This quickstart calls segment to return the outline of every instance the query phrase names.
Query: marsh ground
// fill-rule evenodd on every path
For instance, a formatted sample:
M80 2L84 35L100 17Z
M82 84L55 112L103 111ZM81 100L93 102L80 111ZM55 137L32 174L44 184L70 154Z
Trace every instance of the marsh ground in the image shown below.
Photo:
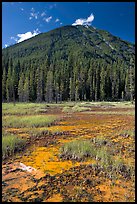
M97 103L87 102L82 103L46 104L15 104L3 104L3 137L11 135L24 140L24 147L19 150L15 148L15 151L8 155L3 157L2 174L2 200L10 202L18 201L25 202L39 202L37 201L56 202L58 201L63 202L84 202L88 201L101 202L133 202L135 198L135 177L134 173L135 161L135 119L134 117L135 109L134 105L129 102L112 102L99 102ZM73 141L76 145L81 141L85 141L91 144L94 149L94 156L89 155L82 158L77 157L78 152L75 152L75 158L71 148L71 155L68 149L63 154L61 149Z

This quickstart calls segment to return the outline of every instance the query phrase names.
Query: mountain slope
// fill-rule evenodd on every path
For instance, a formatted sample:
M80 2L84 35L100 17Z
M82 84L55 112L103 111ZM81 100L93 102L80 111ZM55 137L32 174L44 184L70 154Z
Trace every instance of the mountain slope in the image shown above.
M112 60L119 58L123 59L128 61L134 52L134 45L122 40L119 38L112 35L108 32L102 30L98 30L92 27L78 26L64 26L64 27L53 30L47 33L40 34L30 39L20 43L12 46L7 49L13 57L17 57L21 58L26 57L30 58L37 55L37 58L47 55L51 57L51 60L54 59L54 53L59 51L60 58L67 58L69 54L73 49L73 53L77 52L87 57L102 58L106 58ZM61 49L64 51L60 54Z
M50 95L47 86L52 86L52 91L50 98L51 101L57 99L55 87L57 83L60 100L91 100L116 99L120 99L125 96L125 100L131 98L131 91L128 86L131 86L131 81L134 81L134 73L133 68L134 64L135 46L132 44L122 40L106 31L95 29L94 27L82 26L65 26L48 32L40 34L32 38L2 50L3 58L3 70L5 69L6 74L4 75L8 76L8 71L11 63L12 70L14 68L15 72L19 76L16 85L17 86L15 94L17 100L19 96L18 90L19 82L22 73L24 74L23 78L26 78L26 70L28 73L28 80L30 80L30 72L34 74L34 82L35 86L38 86L37 77L37 69L43 69L44 75L42 93L41 100L47 100L48 95ZM35 100L38 98L37 93L38 87L33 90L35 97L29 97L30 100ZM53 80L53 85L47 85L47 77L50 70L49 76ZM119 74L119 81L114 83L112 80L113 76ZM133 80L128 79L129 70L131 73ZM102 82L99 80L105 80L108 74L108 82ZM4 101L6 98L7 92L5 89L4 94ZM77 91L72 91L73 87L77 87ZM132 71L128 68L132 66ZM114 73L111 73L112 69ZM118 82L121 85L117 85ZM94 70L96 73L93 74Z

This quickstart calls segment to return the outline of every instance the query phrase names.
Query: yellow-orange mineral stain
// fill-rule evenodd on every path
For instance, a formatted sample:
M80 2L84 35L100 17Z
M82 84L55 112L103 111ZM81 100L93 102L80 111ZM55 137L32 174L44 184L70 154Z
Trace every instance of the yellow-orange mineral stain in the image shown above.
M110 149L114 147L119 148L124 145L125 149L120 151L122 159L127 166L134 166L134 158L131 156L134 154L133 151L129 151L129 147L133 147L134 143L134 138L130 136L126 138L120 135L119 136L120 131L125 130L130 130L134 129L134 116L130 115L120 114L113 113L113 111L122 111L122 108L112 110L100 108L92 108L92 112L78 113L73 113L69 116L72 118L65 118L65 121L61 121L56 125L49 127L42 127L38 130L43 130L47 129L52 132L62 131L71 133L69 134L63 135L63 139L60 135L56 139L57 142L56 145L46 147L42 147L32 146L29 150L31 153L27 156L22 156L20 162L26 165L33 167L41 173L41 178L45 173L49 173L50 175L54 175L58 173L62 173L63 171L68 170L72 167L78 166L82 164L87 168L89 164L93 164L97 162L90 158L82 162L73 162L69 160L65 161L61 161L58 156L59 152L59 148L65 143L75 140L84 139L89 139L94 137L98 137L102 136L112 143ZM95 202L108 202L127 201L131 200L134 201L134 191L133 180L125 182L121 175L120 177L119 175L118 180L113 181L115 185L112 185L112 181L105 179L101 181L102 178L100 178L101 183L96 186L95 189L98 189L98 192L93 198ZM14 184L10 180L11 184L10 188L13 187L19 188L21 192L22 192L34 185L33 183L28 184L27 181L23 182L21 178L18 184ZM62 202L63 200L61 194L53 194L51 197L42 201L51 202ZM28 129L22 128L8 128L7 131L17 133L23 137L25 137L25 131ZM91 191L91 195L94 191L94 188L89 188L89 194ZM103 114L107 111L112 111L111 114ZM20 189L21 184L21 183L25 183L22 189ZM119 158L119 155L115 155L113 159ZM101 114L96 114L96 111L102 111ZM43 185L43 181L40 181L39 186ZM94 175L94 180L99 179ZM125 197L129 195L129 198ZM91 113L94 111L94 114Z
M73 161L60 161L58 157L57 156L58 152L58 148L52 147L48 148L44 147L36 147L34 151L28 156L23 156L22 159L22 163L23 163L28 166L30 166L38 170L40 170L45 173L50 173L48 174L54 175L58 173L62 173L65 170L67 170L71 168L72 167L80 165L81 164L77 162L73 163L71 162Z
M46 202L62 202L62 200L63 200L61 195L59 194L54 194L56 195L52 195L54 196L50 198L46 200L44 201Z

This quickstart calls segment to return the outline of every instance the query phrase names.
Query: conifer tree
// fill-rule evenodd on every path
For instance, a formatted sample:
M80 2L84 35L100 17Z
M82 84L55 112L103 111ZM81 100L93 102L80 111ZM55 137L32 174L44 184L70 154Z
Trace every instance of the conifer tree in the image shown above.
M36 101L38 102L42 102L43 98L43 85L42 87L43 81L43 74L41 69L39 68L38 67L36 74L36 78L37 82L36 80L37 90L37 97Z
M46 88L45 99L48 103L53 102L53 72L52 71L48 71L47 76Z
M23 98L24 102L29 102L29 79L28 75L25 79L24 84L24 88L23 92L24 92Z
M4 67L2 78L2 101L4 102L6 99L6 70Z
M29 82L30 90L30 101L35 101L36 97L36 93L35 89L36 91L35 80L35 72L33 68L30 72L29 76L30 80Z
M8 70L7 78L6 83L6 94L7 102L8 102L12 101L13 93L13 85L12 74L11 65Z
M71 91L69 93L70 97L70 101L74 101L75 92L74 81L73 83L73 78L70 78L69 90Z
M22 73L19 80L18 89L19 102L23 102L24 100L24 74Z

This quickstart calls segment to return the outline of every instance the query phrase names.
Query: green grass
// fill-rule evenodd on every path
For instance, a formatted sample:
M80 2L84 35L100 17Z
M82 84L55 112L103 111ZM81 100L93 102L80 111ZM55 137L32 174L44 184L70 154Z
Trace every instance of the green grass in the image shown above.
M91 109L87 107L82 107L77 104L76 105L72 107L72 111L74 112L78 112L89 111Z
M91 142L91 140L78 140L73 141L66 143L61 147L60 152L59 154L61 158L69 159L76 160L84 160L88 157L94 159L99 162L102 167L106 169L110 165L112 164L112 157L107 149L105 145L98 147L98 143ZM100 141L102 141L101 139Z
M93 146L90 141L82 140L75 140L77 141L72 141L64 144L60 149L60 153L59 153L61 157L70 158L76 160L84 160L85 157L95 157L96 151L95 146L94 148L94 144Z
M37 128L41 127L46 127L51 125L59 118L56 116L50 115L46 115L47 109L50 106L44 103L40 104L34 103L16 103L16 106L12 103L3 103L2 106L2 128L3 126L2 135L2 158L4 159L18 151L22 149L26 142L26 140L20 138L19 135L14 134L7 132L8 131L4 128L24 128L23 133L27 133L31 136L40 136L48 133L49 132L45 129L47 128L41 129L43 130Z
M112 163L112 159L106 147L102 145L99 149L98 144L94 144L89 140L75 140L77 141L73 141L63 144L65 145L61 147L60 152L61 157L70 158L76 160L83 160L88 157L95 159L100 162L101 166L106 167ZM102 141L101 139L100 141Z
M63 107L62 112L69 112L67 113L72 112L79 112L88 111L91 109L88 107L83 107L79 105L81 104L76 104L73 106L67 106Z
M67 157L72 159L76 159L80 160L85 158L86 157L90 157L88 156L93 157L95 154L95 150L94 146L89 142L91 141L79 140L80 141L75 140L77 141L72 141L64 144L60 149L60 153L59 153L61 157Z
M2 114L5 115L22 115L39 114L47 112L47 105L45 104L28 103L17 103L15 106L11 103L3 103L2 106Z
M9 156L13 155L15 151L17 151L23 148L24 144L25 144L25 140L21 139L15 135L9 134L7 135L2 136L2 158L4 159L8 157Z
M124 136L129 136L133 138L135 138L135 130L124 130L120 132L119 135Z
M96 160L99 160L100 162L101 167L105 168L106 170L112 163L112 157L109 153L108 149L105 147L101 147L101 148L97 150L96 155Z
M83 112L97 114L112 114L116 114L123 115L121 114L130 115L135 115L135 111L131 109L132 110L125 111L126 108L133 108L136 106L130 102L107 102L103 101L105 102L67 102L62 104L62 106L65 106L62 108L62 112L72 113L75 112ZM103 111L93 111L92 113L92 109L93 107L104 108L106 109ZM121 108L124 110L122 111L115 111L115 108ZM107 108L112 108L112 111L106 111Z
M131 176L134 176L135 170L133 166L125 164L124 159L123 161L122 156L120 153L117 158L118 159L114 159L114 158L107 146L104 143L100 146L97 145L100 144L105 140L101 138L99 142L99 140L96 140L96 142L89 140L77 140L66 143L60 148L59 157L63 159L69 159L79 161L83 161L88 157L93 159L97 161L96 162L95 166L100 166L107 174L109 176L113 177L113 179L117 179L121 175L130 180Z
M42 127L51 125L51 124L57 120L57 117L53 116L37 115L33 115L35 116L23 116L19 117L15 116L3 116L2 125L4 127L13 128L17 127L15 128L28 127Z
M133 115L134 116L135 115L135 111L117 111L119 112L113 111L109 111L103 110L105 111L95 111L91 112L93 111L89 112L93 114L106 115L112 115L110 114L119 115Z
M67 106L65 106L64 108L63 106L62 112L68 112L66 113L72 112L72 111L71 107Z
M34 128L30 128L24 131L26 133L30 134L30 135L35 137L36 136L41 136L47 134L45 135L49 134L47 135L57 134L61 134L62 132L57 129L53 130L49 130L45 128L43 129L44 128L41 129L33 127Z
M2 106L2 114L5 115L25 115L36 114L46 113L48 107L61 107L64 109L61 111L66 112L75 112L88 111L93 107L100 107L102 106L108 108L106 107L123 108L133 108L136 106L130 102L107 102L103 101L105 102L65 102L58 104L52 103L54 104L40 103L18 103L18 101L14 107L14 104L12 103L3 103ZM130 111L127 114L135 115L133 111ZM111 112L106 113L109 114L111 114ZM103 114L103 110L101 113L100 114ZM119 113L122 114L123 112ZM98 113L99 114L99 111Z

